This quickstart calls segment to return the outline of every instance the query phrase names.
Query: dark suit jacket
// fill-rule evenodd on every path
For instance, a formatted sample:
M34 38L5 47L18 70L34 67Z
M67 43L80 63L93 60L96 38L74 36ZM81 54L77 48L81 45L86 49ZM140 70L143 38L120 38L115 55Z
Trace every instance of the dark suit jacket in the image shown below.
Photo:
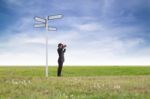
M58 61L59 62L64 62L64 54L66 50L65 48L58 48L57 51L59 56Z

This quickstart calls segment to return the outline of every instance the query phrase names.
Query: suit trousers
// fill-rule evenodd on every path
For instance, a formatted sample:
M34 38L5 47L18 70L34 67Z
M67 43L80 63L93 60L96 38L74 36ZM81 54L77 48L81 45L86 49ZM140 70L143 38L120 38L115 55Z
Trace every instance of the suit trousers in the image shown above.
M57 76L61 76L61 75L63 64L64 61L60 60L58 60L58 65Z

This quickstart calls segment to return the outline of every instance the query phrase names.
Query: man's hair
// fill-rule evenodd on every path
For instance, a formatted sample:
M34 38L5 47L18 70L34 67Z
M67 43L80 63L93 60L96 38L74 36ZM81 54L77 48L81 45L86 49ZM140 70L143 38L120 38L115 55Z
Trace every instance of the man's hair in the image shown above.
M62 43L59 43L58 46L59 47L63 45Z

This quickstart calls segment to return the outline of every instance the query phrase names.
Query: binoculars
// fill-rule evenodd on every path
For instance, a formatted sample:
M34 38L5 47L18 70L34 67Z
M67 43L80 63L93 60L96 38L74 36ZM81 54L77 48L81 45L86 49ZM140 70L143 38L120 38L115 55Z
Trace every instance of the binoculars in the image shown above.
M63 45L63 47L67 47L67 45Z

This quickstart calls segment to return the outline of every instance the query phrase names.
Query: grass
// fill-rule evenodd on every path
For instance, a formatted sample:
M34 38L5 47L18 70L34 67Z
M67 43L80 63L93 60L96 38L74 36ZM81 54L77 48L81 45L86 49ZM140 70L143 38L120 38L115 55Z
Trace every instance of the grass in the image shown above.
M64 67L63 70L63 77L56 77L56 73L57 69L56 67L50 67L49 69L49 73L50 77L46 78L44 73L45 69L46 68L40 67L0 67L0 99L149 99L150 95L150 67L129 67L131 66L123 67L118 66L98 67L94 66L92 67L88 66L84 67L76 66L78 67Z
M63 77L72 77L91 76L115 76L128 75L126 76L133 75L150 75L150 67L148 66L140 66L142 67L136 66L133 67L129 66L123 66L125 67L117 66L100 66L102 67L94 66L83 66L85 67L77 66L72 67L70 66L64 66L63 69ZM23 66L25 67L0 67L0 77L3 76L14 76L12 77L18 76L31 77L35 76L40 77L44 77L45 75L45 67L27 67ZM56 77L57 67L49 67L49 76Z

